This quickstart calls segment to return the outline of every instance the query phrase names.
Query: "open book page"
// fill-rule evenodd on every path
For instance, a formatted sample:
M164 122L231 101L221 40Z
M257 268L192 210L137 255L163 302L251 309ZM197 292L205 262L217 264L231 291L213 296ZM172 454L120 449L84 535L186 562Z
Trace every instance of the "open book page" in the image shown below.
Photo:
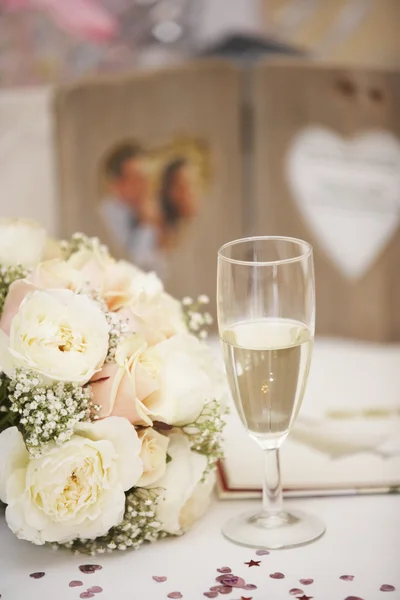
M400 486L400 368L400 345L389 346L325 338L316 338L315 346L309 382L299 416L281 451L284 489L289 492L300 494L324 494L372 490L387 491ZM262 481L262 452L254 441L249 438L242 425L232 401L225 437L225 461L221 464L220 490L222 496L246 496L259 495ZM217 354L221 357L216 338L212 343Z

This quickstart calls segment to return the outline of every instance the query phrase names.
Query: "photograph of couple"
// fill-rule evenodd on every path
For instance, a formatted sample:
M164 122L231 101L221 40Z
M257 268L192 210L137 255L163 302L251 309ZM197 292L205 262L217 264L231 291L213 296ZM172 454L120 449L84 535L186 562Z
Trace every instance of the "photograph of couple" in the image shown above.
M182 229L198 215L199 169L195 161L182 146L178 153L173 144L163 150L146 151L141 145L131 142L121 144L107 155L102 165L102 196L100 206L101 217L115 242L123 246L130 259L145 270L156 270L162 278L167 274L167 252L178 245Z

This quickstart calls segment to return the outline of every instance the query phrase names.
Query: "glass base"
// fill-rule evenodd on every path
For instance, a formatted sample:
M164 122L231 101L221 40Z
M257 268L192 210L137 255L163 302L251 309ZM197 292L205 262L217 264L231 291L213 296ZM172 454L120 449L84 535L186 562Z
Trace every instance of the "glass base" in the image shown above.
M263 512L250 512L231 519L223 526L222 531L225 537L237 544L262 549L280 549L294 547L307 544L320 538L325 533L325 526L318 518L308 515L300 511L281 512L276 515L268 515Z

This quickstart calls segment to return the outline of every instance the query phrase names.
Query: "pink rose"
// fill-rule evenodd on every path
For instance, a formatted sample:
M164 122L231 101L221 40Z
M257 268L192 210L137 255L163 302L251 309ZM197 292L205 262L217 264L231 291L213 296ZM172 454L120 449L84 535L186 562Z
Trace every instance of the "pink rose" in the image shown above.
M39 288L25 280L17 280L10 285L8 293L6 297L0 320L0 329L4 331L9 336L12 320L17 313L22 302L28 293L38 290Z
M153 348L149 348L143 338L137 334L123 341L117 349L114 363L104 365L103 369L92 378L91 382L93 397L93 402L101 407L99 417L117 416L124 417L134 424L152 425L152 421L150 417L152 406L157 402L160 379L161 359Z

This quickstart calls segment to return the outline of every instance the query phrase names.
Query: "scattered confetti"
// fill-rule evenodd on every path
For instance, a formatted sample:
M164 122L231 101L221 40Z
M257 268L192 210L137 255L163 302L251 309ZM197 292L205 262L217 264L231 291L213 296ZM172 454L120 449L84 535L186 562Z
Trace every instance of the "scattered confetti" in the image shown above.
M45 576L45 572L33 572L35 573L31 573L29 576L34 579L40 579Z
M273 579L282 579L286 576L282 573L278 572L268 575Z
M304 593L303 590L296 588L292 588L289 592L290 595L292 595L296 596Z
M305 579L300 579L300 583L303 585L310 585L314 583L314 579L310 578L303 578Z
M395 587L392 585L385 584L380 587L380 591L385 592L390 592L395 591Z
M69 582L69 587L76 587L83 586L83 582L78 580L73 580Z
M243 597L242 595L241 600L253 600L253 598L251 597Z
M221 594L228 594L232 592L232 587L230 586L219 586L219 587L217 591Z
M163 583L163 582L167 581L167 577L165 576L152 576L153 580L159 583Z
M246 584L244 587L244 589L248 590L252 590L257 589L257 586L253 584Z
M182 594L179 592L172 592L167 595L168 598L176 600L179 599L183 598Z
M87 590L88 592L96 594L99 593L101 593L103 590L104 589L99 586L93 586Z
M314 597L309 597L303 594L302 596L297 597L297 600L312 600L313 598Z
M353 596L349 596L344 599L346 600L363 600L362 598Z
M92 593L88 591L84 592L83 591L80 595L80 598L85 599L89 598L93 598L95 595Z
M230 575L228 574L226 575L221 575L216 578L216 582L217 581L224 586L239 588L243 588L245 585L245 581L241 578L234 575Z
M352 581L354 580L354 576L352 575L344 575L340 576L340 579L344 581Z
M229 567L225 566L220 568L219 569L218 567L217 572L222 573L231 573L232 571Z
M263 549L260 549L256 551L256 555L259 556L269 555L271 553L267 550Z
M96 572L97 571L102 569L102 565L88 564L86 565L80 565L79 568L80 571L85 574L92 574Z
M214 598L218 597L218 592L211 591L209 592L204 592L204 596L206 596L208 598Z
M256 566L260 566L261 561L256 561L250 560L250 561L243 563L249 566L250 567Z

